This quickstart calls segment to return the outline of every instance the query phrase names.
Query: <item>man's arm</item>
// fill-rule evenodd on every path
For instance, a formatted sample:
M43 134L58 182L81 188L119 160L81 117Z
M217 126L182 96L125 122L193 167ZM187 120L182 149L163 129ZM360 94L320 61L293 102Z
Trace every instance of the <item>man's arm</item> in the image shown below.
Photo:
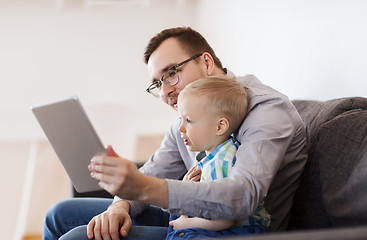
M241 136L241 145L237 153L237 162L228 178L210 182L184 182L176 180L163 179L147 176L139 172L133 163L125 159L117 157L97 156L92 160L92 176L101 181L101 186L109 192L122 198L135 200L169 209L174 214L183 214L204 217L210 219L234 219L239 220L250 217L259 203L263 200L288 148L294 133L293 123L289 116L283 109L278 109L275 104L262 105L262 118L257 118L258 114L248 117L246 121L254 122L252 126L246 127Z
M292 193L287 192L284 196L285 191L293 191L293 187L289 188L290 184L295 185L298 177L294 175L293 169L288 170L287 166L294 167L292 163L299 149L303 148L304 144L300 144L288 157L287 150L291 143L305 137L303 133L295 139L297 122L294 122L293 116L297 111L289 107L291 102L275 95L268 96L264 93L260 92L257 96L259 100L251 99L252 107L246 120L242 125L238 137L241 145L237 153L237 162L228 178L206 183L202 182L185 182L169 179L164 180L137 174L137 169L130 168L127 160L119 160L125 170L116 174L122 176L123 181L113 182L109 176L97 178L107 185L116 184L108 189L116 193L121 197L127 199L134 199L166 208L173 214L180 215L184 214L194 216L204 217L208 219L229 219L242 220L252 215L259 203L263 201L277 172L281 168L283 173L288 174L284 177L282 182L278 182L279 189L275 189L283 194L280 198L288 201L292 197ZM157 177L178 178L177 173L184 173L173 170L174 174L170 175L170 169L185 169L185 165L192 168L194 159L188 152L178 130L174 132L170 129L173 136L169 143L176 146L172 156L169 147L161 152L150 161L149 165L163 167L162 171L167 173ZM153 166L143 172L149 175L154 175L156 170ZM174 157L170 163L169 155ZM282 187L283 183L288 186ZM292 172L290 177L288 172Z
M168 189L166 181L160 178L152 177L143 174L139 172L135 164L128 160L120 157L102 156L96 156L92 158L89 168L92 177L100 181L99 185L111 194L127 200L136 200L145 203L165 208L168 208Z

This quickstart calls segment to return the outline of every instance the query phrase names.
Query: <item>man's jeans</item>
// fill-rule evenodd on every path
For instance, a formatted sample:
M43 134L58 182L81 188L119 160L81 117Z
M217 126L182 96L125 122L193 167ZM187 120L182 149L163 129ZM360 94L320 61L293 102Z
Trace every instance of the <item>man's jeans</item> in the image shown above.
M112 202L112 199L92 198L74 198L68 200L62 201L54 205L46 214L43 233L43 240L53 240L57 239L66 240L80 240L87 239L87 225L92 218L106 210ZM217 232L196 228L183 229L174 231L171 226L168 232L169 214L156 207L151 206L146 209L134 219L132 219L133 225L128 234L127 240L165 240L166 238L170 240L177 239L211 239L220 237L237 236L262 233L266 232L266 228L262 226L253 226L231 229Z
M43 234L43 240L50 240L60 239L64 240L77 240L87 239L87 225L92 218L106 210L112 202L112 199L92 198L73 198L58 203L48 210L45 218ZM141 214L137 218L133 219L133 225L129 232L127 240L145 240L149 239L154 240L164 240L167 235L169 214L156 207L149 207Z

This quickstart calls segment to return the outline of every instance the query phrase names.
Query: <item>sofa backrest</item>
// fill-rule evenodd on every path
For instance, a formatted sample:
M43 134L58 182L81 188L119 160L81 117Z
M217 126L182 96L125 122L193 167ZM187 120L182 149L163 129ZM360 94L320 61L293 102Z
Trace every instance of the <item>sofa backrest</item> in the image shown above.
M308 159L300 181L300 185L295 195L289 223L289 230L323 228L367 224L367 102L367 98L355 97L330 100L325 102L297 100L293 102L306 125L308 149Z

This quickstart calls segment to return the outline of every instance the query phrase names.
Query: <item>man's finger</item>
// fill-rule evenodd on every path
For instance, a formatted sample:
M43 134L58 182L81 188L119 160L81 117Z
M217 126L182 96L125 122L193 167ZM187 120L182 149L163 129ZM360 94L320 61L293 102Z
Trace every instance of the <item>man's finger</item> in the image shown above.
M103 238L103 240L108 240L112 239L110 237L110 225L109 218L107 214L102 214L102 219L101 234Z
M125 218L123 222L123 224L120 229L120 232L121 236L126 237L127 237L127 235L130 230L132 223L131 224L131 219L129 218Z
M118 165L119 163L118 158L116 157L107 156L103 156L97 155L92 158L90 162L97 165L101 165L114 167Z
M93 239L94 235L93 228L94 230L95 222L95 218L94 218L88 223L87 228L87 236L89 239Z
M110 220L109 230L112 240L118 240L120 239L119 234L119 223L118 218L114 217L113 216L116 216L114 215L113 214L112 217Z
M113 176L116 175L116 167L113 167L104 165L96 164L93 162L88 165L88 170L92 172L96 172L106 174L104 175L109 175Z
M103 173L95 172L91 172L91 177L107 184L112 184L114 182L114 178L116 178L112 175L108 175Z
M97 219L95 222L93 230L94 234L94 239L97 240L102 240L101 231L101 221Z

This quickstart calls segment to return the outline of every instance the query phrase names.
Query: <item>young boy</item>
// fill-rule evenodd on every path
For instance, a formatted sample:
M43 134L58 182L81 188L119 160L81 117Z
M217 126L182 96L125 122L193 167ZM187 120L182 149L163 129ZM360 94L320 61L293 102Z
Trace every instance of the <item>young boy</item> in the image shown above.
M177 106L181 121L179 129L186 145L189 150L200 152L205 151L206 155L195 167L191 168L185 176L183 181L195 181L206 182L227 177L236 161L236 152L240 144L232 138L232 133L238 130L246 115L248 103L246 89L232 78L217 75L219 76L205 77L194 82L186 86L179 96ZM253 225L261 225L268 228L270 221L270 217L261 204L257 209L254 216L249 219L239 221L225 220L209 220L202 218L194 217L190 217L183 215L176 219L172 215L170 223L174 230L186 228L199 228L214 231L222 231L236 226ZM166 239L174 239L178 232L171 229Z

